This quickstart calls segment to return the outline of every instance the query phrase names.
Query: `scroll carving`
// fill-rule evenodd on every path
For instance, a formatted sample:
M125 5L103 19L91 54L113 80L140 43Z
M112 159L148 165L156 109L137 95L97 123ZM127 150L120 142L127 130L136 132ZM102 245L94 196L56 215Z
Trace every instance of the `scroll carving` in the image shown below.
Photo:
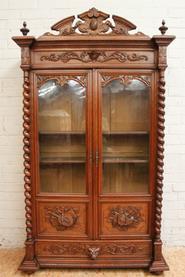
M129 85L132 81L133 80L138 80L142 82L147 86L150 86L151 84L150 76L133 75L102 75L102 83L101 81L102 86L105 86L106 85L113 80L118 80L124 85Z
M112 256L121 255L133 255L136 253L142 252L145 249L139 245L132 245L134 244L127 245L123 243L115 244L117 243L109 243L108 245L104 244L95 244L97 243L89 244L85 244L73 243L71 244L67 243L63 243L58 245L57 244L53 244L45 247L44 251L54 255L82 255L90 257L91 259L95 259L99 256L104 255L114 255Z
M87 250L85 245L77 243L70 244L66 243L62 243L64 244L56 245L58 244L53 244L45 247L44 250L45 251L50 253L54 255L72 255L85 254L86 256L86 252Z
M31 241L32 239L32 199L31 193L32 195L31 182L31 133L30 135L31 127L30 119L31 113L30 108L31 104L30 93L30 88L29 71L25 70L24 73L23 97L23 141L24 145L23 147L24 155L23 153L24 161L24 175L25 201L26 207L25 205L26 215L26 225L27 241Z
M68 83L68 81L73 80L77 82L84 87L86 87L87 83L87 77L84 75L74 76L76 75L38 75L37 78L37 88L39 88L47 81L51 80L55 80L57 84L62 86Z
M46 208L46 218L53 227L58 231L63 231L74 226L77 222L79 215L78 216L78 211L76 208L70 207L55 207L53 208Z
M143 248L138 246L132 245L123 245L111 244L107 246L105 246L103 250L105 254L117 255L122 254L129 254L131 255L143 250Z
M76 35L109 35L107 34L116 35L132 35L128 32L137 28L134 24L123 18L115 15L112 16L112 19L113 23L109 20L110 16L109 14L103 12L98 10L95 8L91 8L90 10L83 13L77 16L80 20L77 20L75 24L74 22L75 20L75 16L71 16L60 21L55 24L51 27L51 29L59 32L58 34L59 36ZM48 32L44 34L44 36L48 36L55 35L49 32ZM138 35L145 36L142 32L138 32L134 35Z
M110 210L109 219L110 223L111 221L112 226L120 230L125 231L129 229L130 228L136 227L139 223L143 221L141 213L139 208L131 206L125 207L117 206L119 207L114 207Z
M65 63L66 63L73 59L81 61L85 63L88 62L105 62L115 59L113 60L118 60L118 61L123 63L127 61L133 62L142 60L147 61L148 57L145 55L140 55L136 53L129 54L125 52L119 51L115 51L110 53L103 51L99 51L93 50L91 51L83 51L79 53L75 52L65 52L58 54L53 53L49 55L44 55L40 57L41 62L42 61L49 61L56 62L61 61Z

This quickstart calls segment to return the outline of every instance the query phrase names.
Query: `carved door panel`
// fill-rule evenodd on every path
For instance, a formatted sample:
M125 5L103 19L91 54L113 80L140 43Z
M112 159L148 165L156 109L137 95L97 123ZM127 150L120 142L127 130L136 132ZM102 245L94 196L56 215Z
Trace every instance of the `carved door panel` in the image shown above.
M36 202L37 218L37 232L39 237L58 237L66 239L70 237L77 238L91 238L92 234L92 223L87 219L92 218L92 200L91 198L92 190L92 105L91 72L87 70L61 70L56 71L40 71L34 75L35 81L35 101L37 105L35 113L37 120L36 128L37 139L36 160L38 171L37 175L35 176L37 185L36 191L39 198Z

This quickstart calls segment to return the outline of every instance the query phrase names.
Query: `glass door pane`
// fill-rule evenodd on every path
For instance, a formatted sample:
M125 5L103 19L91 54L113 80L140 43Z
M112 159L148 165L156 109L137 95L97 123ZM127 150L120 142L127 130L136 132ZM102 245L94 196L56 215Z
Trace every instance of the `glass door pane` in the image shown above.
M148 192L149 186L149 105L149 86L139 80L127 76L127 78L115 78L103 85L102 96L102 130L103 134L102 143L103 150L102 151L102 173L103 193L127 193Z
M42 192L65 193L86 193L86 170L85 166L86 160L86 87L74 80L67 79L67 82L61 82L53 77L53 79L48 80L38 89L38 99L39 113L38 118L40 161L40 188Z

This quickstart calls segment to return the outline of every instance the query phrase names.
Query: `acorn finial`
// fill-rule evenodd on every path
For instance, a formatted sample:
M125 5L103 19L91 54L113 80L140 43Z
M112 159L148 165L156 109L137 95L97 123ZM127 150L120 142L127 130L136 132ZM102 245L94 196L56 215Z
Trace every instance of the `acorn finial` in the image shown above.
M24 20L23 25L23 27L19 30L22 32L23 36L26 36L29 31L28 27L27 29L27 24Z
M167 25L166 27L165 25L165 21L163 18L162 22L162 26L159 27L159 29L162 35L164 35L168 29Z

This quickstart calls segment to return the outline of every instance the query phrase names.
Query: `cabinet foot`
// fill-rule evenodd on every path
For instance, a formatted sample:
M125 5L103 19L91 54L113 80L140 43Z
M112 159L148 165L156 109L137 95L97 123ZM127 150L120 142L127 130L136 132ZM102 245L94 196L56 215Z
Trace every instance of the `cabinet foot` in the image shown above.
M169 269L169 268L164 258L162 256L162 259L158 261L156 261L154 260L151 265L149 269L150 272L156 275L159 275L163 273L163 271L168 271Z
M36 259L30 260L26 260L24 258L20 265L18 269L21 271L28 273L26 274L31 274L38 270L39 269L39 265Z

